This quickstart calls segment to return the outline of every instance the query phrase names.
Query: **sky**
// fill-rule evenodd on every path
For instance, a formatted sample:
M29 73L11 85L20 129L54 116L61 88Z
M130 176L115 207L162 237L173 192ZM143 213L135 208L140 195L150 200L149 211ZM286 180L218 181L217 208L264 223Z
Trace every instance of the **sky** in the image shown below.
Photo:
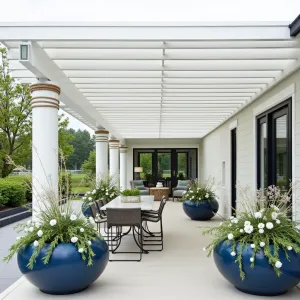
M0 0L1 11L6 12L1 14L0 22L222 22L281 21L290 22L294 20L300 12L300 0L203 0L50 0ZM92 132L87 126L66 113L70 121L69 127L76 129L87 129Z

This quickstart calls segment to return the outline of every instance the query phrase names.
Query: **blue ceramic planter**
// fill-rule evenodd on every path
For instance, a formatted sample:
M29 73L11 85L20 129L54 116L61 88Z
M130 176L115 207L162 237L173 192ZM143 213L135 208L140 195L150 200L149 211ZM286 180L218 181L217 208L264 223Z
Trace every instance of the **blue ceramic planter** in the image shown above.
M192 220L208 220L212 218L218 210L219 206L218 202L215 199L211 201L207 201L193 202L188 200L183 202L183 207L184 211L188 217L189 216Z
M81 209L82 207L82 212L85 217L91 217L92 215L91 211L89 206L84 203L83 202Z
M242 257L244 264L243 269L247 277L243 280L241 279L238 265L235 261L236 257L231 256L231 245L224 242L222 242L214 249L214 259L217 267L222 275L239 290L246 293L263 296L274 296L283 294L298 284L300 280L300 256L293 251L288 251L290 262L286 259L283 249L279 251L279 258L282 263L281 271L282 273L280 277L277 276L272 266L268 264L268 260L264 255L263 250L256 254L255 261L255 266L252 270L250 266L251 262L250 261L253 251L249 244L243 251ZM238 252L239 246L238 244L236 253Z
M97 239L97 240L92 241L92 248L95 254L92 266L87 266L85 261L82 260L81 255L75 245L71 243L63 244L58 244L54 250L51 258L49 264L44 264L42 260L46 253L48 248L48 246L41 249L32 270L28 269L27 265L32 254L35 248L32 244L25 247L20 250L17 258L19 267L21 271L29 281L43 292L50 294L72 294L84 290L98 278L104 270L108 262L109 256L108 246L104 240Z

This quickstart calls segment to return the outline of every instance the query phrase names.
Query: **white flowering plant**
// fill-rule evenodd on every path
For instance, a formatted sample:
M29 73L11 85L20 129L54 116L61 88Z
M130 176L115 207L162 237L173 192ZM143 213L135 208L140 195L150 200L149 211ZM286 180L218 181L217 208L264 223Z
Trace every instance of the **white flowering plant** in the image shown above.
M82 259L86 261L88 266L92 266L94 253L91 246L93 240L101 238L96 228L95 220L91 217L88 219L78 214L74 213L69 202L63 206L59 206L56 197L49 195L47 201L47 203L39 204L40 210L35 221L30 220L25 224L18 224L16 228L20 235L14 244L10 247L8 255L3 260L7 262L22 248L32 244L35 248L27 266L29 269L33 269L37 257L43 247L48 247L46 254L43 258L44 265L45 264L49 263L52 253L57 245L63 243L73 243L76 247L81 255Z
M92 203L92 202L100 199L104 199L108 202L109 202L115 198L120 195L120 190L117 185L116 182L113 177L109 176L107 176L100 178L100 179L96 184L95 182L94 188L90 191L88 191L82 199L83 201L83 206L84 208L88 208L90 203Z
M214 189L215 184L214 179L209 178L206 182L201 183L197 182L191 182L187 191L187 192L184 193L182 198L180 199L183 201L190 200L188 201L196 202L205 201L209 201L209 202L217 198Z
M296 185L291 185L288 191L284 191L275 186L269 186L267 189L255 191L254 195L249 187L243 188L239 188L238 200L242 208L236 217L233 216L223 222L217 227L208 229L203 232L204 235L209 234L213 236L213 240L204 250L208 252L209 257L215 248L222 242L229 244L231 248L231 255L235 257L235 262L239 265L240 277L245 280L245 274L243 270L244 264L250 263L251 267L255 268L255 262L256 254L262 250L269 263L274 269L274 270L279 277L281 272L282 263L279 258L279 250L283 250L288 260L289 258L289 252L294 251L300 254L300 232L298 228L299 223L291 220L291 197ZM250 246L253 250L250 261L244 261L242 256L243 251Z

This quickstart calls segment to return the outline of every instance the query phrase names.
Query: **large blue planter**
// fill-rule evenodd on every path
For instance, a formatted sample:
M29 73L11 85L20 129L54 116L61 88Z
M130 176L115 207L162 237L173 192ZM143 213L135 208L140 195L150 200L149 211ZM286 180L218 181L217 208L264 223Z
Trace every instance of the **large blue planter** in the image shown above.
M252 270L250 259L254 250L249 245L244 249L242 254L243 262L243 269L246 275L244 281L240 277L240 273L238 265L235 261L236 257L231 256L231 245L224 242L222 242L214 249L214 259L217 267L222 275L239 290L246 293L251 294L265 296L274 296L283 294L298 284L300 280L300 256L293 251L288 251L290 261L287 260L283 250L279 250L279 259L283 264L280 270L282 273L280 277L277 276L272 266L268 263L268 259L264 256L263 249L255 255L255 266ZM240 247L238 244L237 249L237 254ZM273 247L271 245L271 251L273 251Z
M90 205L88 205L84 203L83 202L81 209L82 207L82 212L85 217L91 217L92 215L91 210L89 206Z
M188 217L189 216L192 220L208 220L212 218L218 210L219 206L218 202L215 199L211 201L205 201L193 202L188 200L184 201L183 206L184 211Z
M46 253L49 246L42 248L37 258L32 270L28 269L27 265L31 256L35 249L35 248L32 244L25 247L20 250L17 258L19 267L21 271L29 281L43 292L50 294L69 294L78 292L84 290L98 278L104 270L109 260L109 253L107 243L103 240L99 239L92 241L92 248L95 254L92 266L87 266L85 261L82 260L81 255L75 245L71 243L62 244L58 244L54 250L49 263L45 265L42 260Z

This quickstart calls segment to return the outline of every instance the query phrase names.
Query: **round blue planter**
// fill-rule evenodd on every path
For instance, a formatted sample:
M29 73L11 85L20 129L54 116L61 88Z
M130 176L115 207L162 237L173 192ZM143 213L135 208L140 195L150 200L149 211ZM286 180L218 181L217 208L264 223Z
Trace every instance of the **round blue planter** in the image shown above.
M84 203L83 202L81 209L82 207L82 212L85 217L91 217L92 215L91 211L89 206Z
M217 267L221 274L232 284L239 290L246 293L263 296L274 296L283 294L298 284L300 280L300 256L293 251L288 251L290 262L286 259L283 249L279 251L279 258L282 263L281 271L282 273L280 277L277 276L272 266L268 263L268 259L265 257L262 249L255 255L255 266L252 270L250 259L254 250L249 245L244 249L242 254L243 262L243 268L246 277L243 281L240 277L240 273L238 265L235 261L236 257L231 256L231 244L229 243L222 242L214 249L214 259ZM237 249L237 254L240 247L238 244ZM273 251L273 247L271 245L271 251Z
M189 216L192 220L208 220L212 218L218 210L219 206L218 202L215 199L211 201L205 201L193 202L188 200L184 201L183 206L184 211L188 217Z
M49 246L42 248L37 258L32 270L28 269L27 265L31 256L35 249L35 248L32 244L25 247L19 251L17 259L20 270L30 282L41 290L42 292L50 294L72 294L84 290L98 278L104 270L109 260L109 253L107 243L103 240L99 239L92 241L92 248L95 254L92 266L87 266L85 261L82 260L81 255L75 245L71 243L62 244L58 244L54 250L49 263L45 265L42 260L46 253Z

